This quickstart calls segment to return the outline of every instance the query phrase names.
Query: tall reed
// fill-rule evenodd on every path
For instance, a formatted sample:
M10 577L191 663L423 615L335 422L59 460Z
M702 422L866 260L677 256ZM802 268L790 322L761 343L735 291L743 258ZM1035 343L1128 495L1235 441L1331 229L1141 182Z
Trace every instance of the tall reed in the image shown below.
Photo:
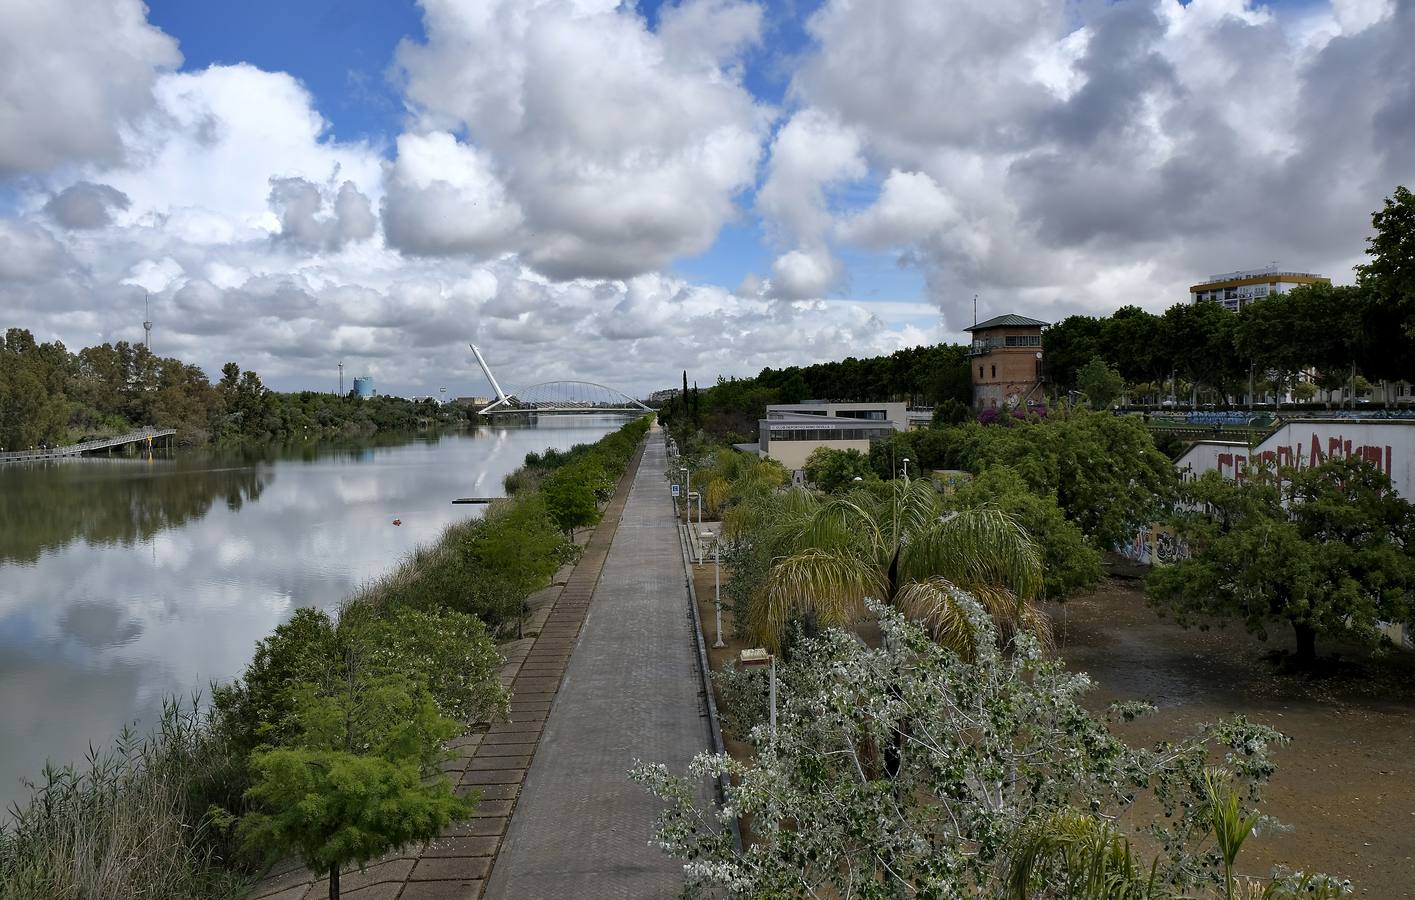
M83 766L46 767L27 804L11 807L13 821L0 828L0 900L127 900L131 898L231 898L242 896L249 884L235 859L228 829L229 816L218 809L238 807L231 800L245 788L240 774L195 696L190 706L174 701L165 702L160 723L144 737L125 728L109 751L91 748Z

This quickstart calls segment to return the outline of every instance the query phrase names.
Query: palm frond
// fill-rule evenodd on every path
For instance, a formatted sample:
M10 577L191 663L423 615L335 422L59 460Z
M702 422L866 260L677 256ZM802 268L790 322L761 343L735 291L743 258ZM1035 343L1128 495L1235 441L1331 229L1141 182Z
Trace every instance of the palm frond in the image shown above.
M896 481L895 499L898 505L898 517L900 533L898 540L902 544L925 532L937 521L941 507L941 498L930 479L916 478L905 483L902 479Z
M1157 867L1153 864L1147 872L1141 868L1128 839L1110 823L1073 810L1060 810L1019 830L1006 862L1004 896L1010 900L1026 900L1035 896L1082 897L1097 900L1158 900L1166 895L1156 877Z
M1021 601L1029 602L1039 598L1043 589L1043 571L1038 547L1025 530L1013 517L993 506L984 506L957 512L932 523L901 549L900 579L926 580L933 577L942 577L971 591L986 586L1003 586Z
M1043 647L1051 647L1052 632L1049 618L1029 603L1020 599L1004 587L989 585L964 588L943 578L906 582L895 596L895 606L907 618L925 628L935 642L953 650L965 659L973 660L977 636L964 608L957 601L962 594L970 597L984 609L995 624L998 641L1005 647L1018 632L1026 631L1034 635Z
M808 547L819 549L853 549L870 558L881 560L886 553L886 537L869 511L846 499L833 499L824 503L809 517L801 534L802 550Z
M879 596L883 586L877 572L871 564L848 551L810 548L776 562L768 577L765 590L760 594L750 613L751 626L770 649L778 649L787 624L796 615L813 614L821 625L834 626L849 624L863 616L865 597Z
M934 642L952 650L964 659L970 660L974 658L977 637L974 628L965 611L955 600L962 590L945 579L937 578L922 582L907 582L896 594L895 605L905 617L924 628Z

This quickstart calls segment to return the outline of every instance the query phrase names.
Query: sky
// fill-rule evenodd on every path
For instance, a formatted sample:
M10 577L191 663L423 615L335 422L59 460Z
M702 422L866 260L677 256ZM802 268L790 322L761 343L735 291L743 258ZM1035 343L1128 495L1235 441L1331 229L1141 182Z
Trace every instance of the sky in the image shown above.
M1213 273L1277 264L1349 282L1383 198L1415 177L1415 1L1333 0L1263 4L1234 0L770 0L248 0L239 4L176 0L0 0L0 323L73 348L141 338L146 301L154 350L216 371L231 360L282 390L335 388L338 362L390 394L486 395L489 390L466 345L478 343L504 386L577 378L640 394L677 384L685 368L695 382L964 338L973 317L1015 312L1048 321L1135 305L1157 312L1188 298L1187 287Z

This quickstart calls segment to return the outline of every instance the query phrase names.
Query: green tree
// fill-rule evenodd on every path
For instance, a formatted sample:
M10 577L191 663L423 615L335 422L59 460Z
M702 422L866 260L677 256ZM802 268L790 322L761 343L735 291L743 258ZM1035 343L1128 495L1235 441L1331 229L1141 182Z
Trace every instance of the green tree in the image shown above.
M1125 390L1125 383L1120 373L1097 355L1077 371L1076 380L1078 389L1086 395L1092 409L1101 410L1108 410Z
M557 470L545 479L541 487L550 517L559 529L568 536L572 536L575 528L584 527L596 524L601 516L595 491L596 486L601 480L594 472L579 465L572 465Z
M1023 422L1007 428L972 425L956 430L959 466L976 473L1002 463L1013 468L1036 494L1053 496L1068 519L1077 524L1096 548L1113 548L1128 540L1137 528L1155 523L1167 507L1177 481L1172 463L1154 447L1153 439L1138 418L1076 410L1065 416L1054 412L1042 421Z
M1356 267L1358 283L1372 292L1380 302L1395 311L1402 320L1407 336L1415 337L1415 194L1403 186L1397 186L1393 194L1385 199L1383 208L1372 214L1373 235L1368 239L1367 253L1371 261Z
M869 459L864 453L853 449L839 450L827 447L818 447L810 453L805 462L803 470L807 480L826 493L836 493L851 486L855 478L865 480L875 478Z
M253 752L250 763L254 779L244 798L256 808L240 822L241 837L251 846L275 857L294 852L313 870L329 872L329 900L340 898L340 868L352 863L360 866L381 853L436 836L449 824L472 813L476 799L457 797L446 778L435 773L443 742L458 732L457 724L439 714L431 695L403 675L369 677L361 671L357 653L351 651L342 677L332 683L299 685L295 716L301 730L293 746Z
M937 404L933 412L931 424L936 427L958 425L968 421L972 418L972 412L968 404L951 397Z
M1047 329L1043 335L1044 364L1050 377L1062 390L1075 387L1076 374L1088 361L1098 355L1104 355L1105 347L1102 337L1103 321L1093 317L1077 315L1068 317Z
M1334 459L1307 470L1249 470L1241 481L1228 481L1211 472L1183 488L1177 526L1192 555L1176 564L1155 569L1146 580L1151 600L1186 625L1196 621L1237 619L1263 639L1270 624L1281 623L1294 628L1297 665L1310 666L1315 662L1317 637L1343 637L1373 644L1382 640L1381 622L1404 622L1411 616L1415 576L1415 507L1394 493L1387 475L1358 459Z
M17 450L62 443L65 436L67 405L64 394L69 356L61 344L38 345L28 331L11 327L0 339L0 449Z
M988 469L959 487L946 501L950 508L965 509L994 506L1014 518L1037 544L1041 552L1043 568L1044 596L1051 600L1062 600L1096 586L1102 577L1101 554L1088 544L1079 528L1067 520L1052 496L1035 494L1016 471L1006 466L997 466Z

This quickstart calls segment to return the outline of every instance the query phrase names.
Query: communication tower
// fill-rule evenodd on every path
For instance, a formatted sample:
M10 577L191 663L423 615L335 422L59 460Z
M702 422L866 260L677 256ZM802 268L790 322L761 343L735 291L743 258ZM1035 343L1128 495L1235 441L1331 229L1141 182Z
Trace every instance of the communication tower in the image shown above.
M145 335L145 348L150 351L151 347L151 335L153 323L150 319L150 296L145 292L145 317L143 324Z

